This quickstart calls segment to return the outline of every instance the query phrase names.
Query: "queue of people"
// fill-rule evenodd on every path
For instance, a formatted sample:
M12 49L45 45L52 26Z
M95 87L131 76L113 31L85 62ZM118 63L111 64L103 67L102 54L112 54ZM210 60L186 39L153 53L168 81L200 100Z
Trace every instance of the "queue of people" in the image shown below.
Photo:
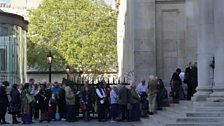
M43 81L36 85L34 79L30 79L29 83L21 84L14 84L9 92L10 100L8 100L7 89L9 85L9 81L4 81L0 87L0 124L8 124L8 122L4 119L7 112L12 115L12 123L15 124L21 123L25 124L29 124L33 123L33 119L39 119L40 123L44 121L50 122L53 121L60 121L61 119L65 119L69 122L73 122L78 120L79 115L82 115L82 118L87 121L91 120L90 112L94 114L97 108L98 120L99 122L103 122L109 120L112 122L121 121L139 121L141 117L147 117L156 113L156 110L162 110L163 106L168 106L169 103L167 90L164 85L163 80L151 74L147 83L144 79L137 85L133 80L129 86L121 84L110 86L103 80L98 83L96 87L92 87L86 82L82 88L78 89L75 85L67 84L59 84L57 81L53 84ZM185 71L185 77L180 77L181 69L177 68L173 74L170 82L171 90L170 95L173 99L171 100L175 103L185 99L190 100L191 96L196 92L197 81L194 77L197 71L196 66L189 63L189 67ZM188 87L187 95L186 97L182 85L183 81ZM21 117L21 122L16 118Z

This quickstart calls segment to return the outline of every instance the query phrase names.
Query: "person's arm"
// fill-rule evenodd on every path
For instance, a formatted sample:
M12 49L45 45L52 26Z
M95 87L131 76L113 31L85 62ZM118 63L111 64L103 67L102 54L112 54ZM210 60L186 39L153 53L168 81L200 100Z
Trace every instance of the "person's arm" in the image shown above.
M96 95L97 93L98 97L102 98L100 99L104 98L104 97L100 92L98 88L96 90Z

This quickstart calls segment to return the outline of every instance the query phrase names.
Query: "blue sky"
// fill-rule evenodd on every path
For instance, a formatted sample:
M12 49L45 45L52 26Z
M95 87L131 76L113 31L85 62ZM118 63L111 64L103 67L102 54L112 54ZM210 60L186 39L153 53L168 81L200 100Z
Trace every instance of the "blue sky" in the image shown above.
M0 0L0 2L10 2L10 0Z

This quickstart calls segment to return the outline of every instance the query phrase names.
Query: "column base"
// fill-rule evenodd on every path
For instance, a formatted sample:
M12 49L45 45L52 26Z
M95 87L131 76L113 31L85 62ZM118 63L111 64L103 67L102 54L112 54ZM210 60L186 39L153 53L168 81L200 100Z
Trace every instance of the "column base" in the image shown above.
M210 87L199 87L198 86L197 91L191 99L193 100L191 101L206 101L209 96L212 92L212 88Z
M223 102L224 100L224 87L222 86L223 87L215 86L213 89L213 93L210 94L208 100L209 101L219 102Z

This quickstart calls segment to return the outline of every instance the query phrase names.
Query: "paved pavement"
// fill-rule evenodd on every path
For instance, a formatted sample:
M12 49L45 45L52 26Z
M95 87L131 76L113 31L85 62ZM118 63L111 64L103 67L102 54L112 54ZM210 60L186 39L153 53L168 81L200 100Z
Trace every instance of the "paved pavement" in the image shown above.
M31 124L27 124L25 125L36 126L42 126L40 125L47 126L57 126L55 125L60 126L155 126L151 123L150 119L151 120L150 118L143 118L145 119L141 119L141 121L135 122L109 122L111 121L103 122L98 122L97 119L94 119L87 122L88 121L80 120L76 122L71 122L71 123L64 121L66 120L58 121L51 121L50 123L46 122L42 122L41 124L38 120L32 120L36 123ZM10 125L17 126L26 126L23 124L6 124L3 126L12 126ZM11 123L12 122L11 119L11 115L7 115L6 120ZM18 119L19 121L21 120L19 119Z

